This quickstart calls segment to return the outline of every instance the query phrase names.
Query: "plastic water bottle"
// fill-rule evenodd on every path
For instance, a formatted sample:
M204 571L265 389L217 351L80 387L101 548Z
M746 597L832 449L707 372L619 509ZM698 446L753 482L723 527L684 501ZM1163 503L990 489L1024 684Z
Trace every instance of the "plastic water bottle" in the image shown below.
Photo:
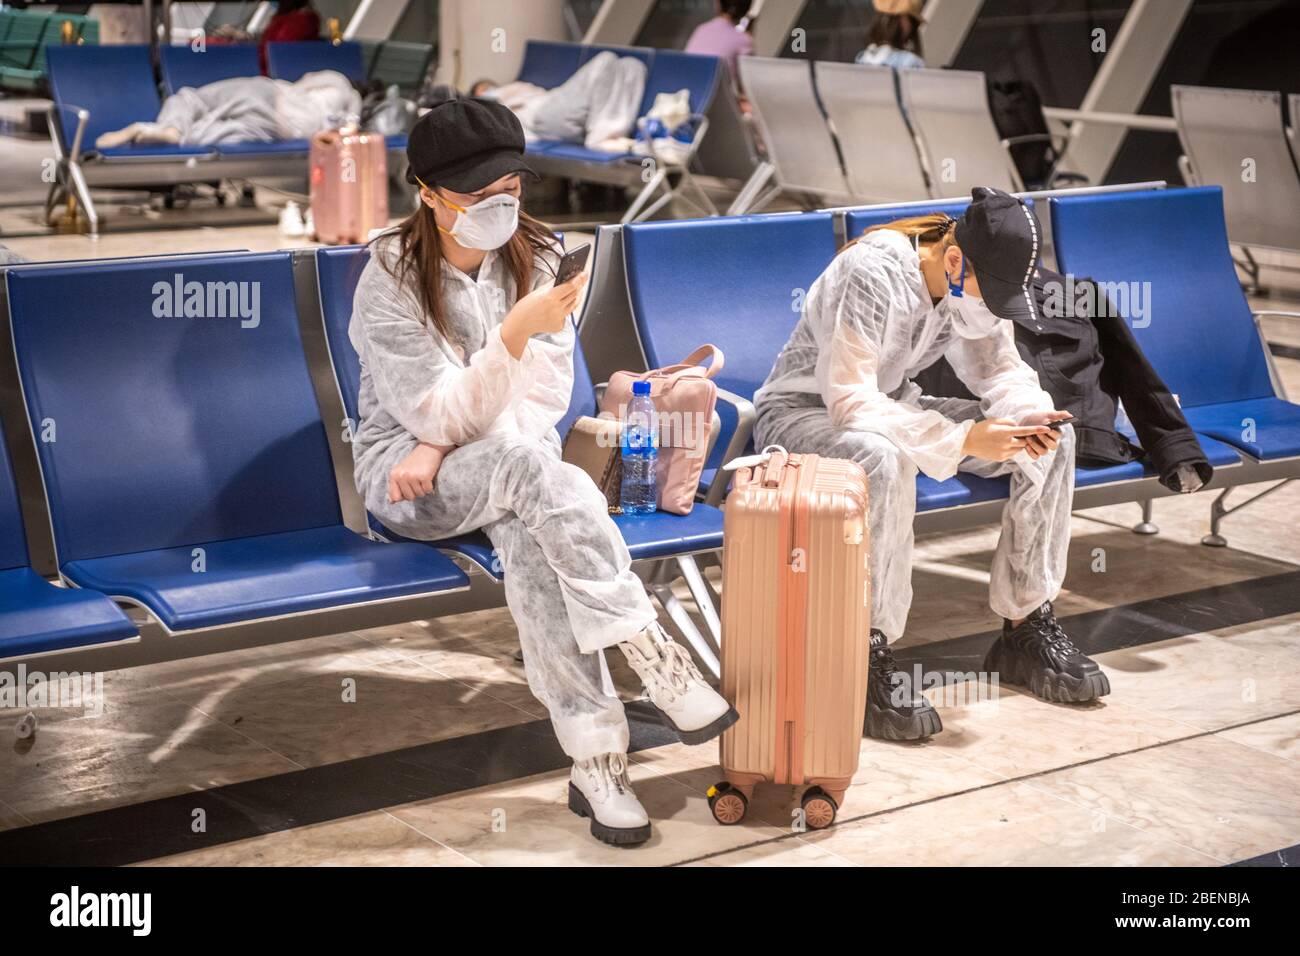
M656 463L658 442L655 407L650 396L651 387L648 381L633 382L633 397L628 407L623 430L622 455L623 472L620 493L620 504L624 514L647 514L657 511Z

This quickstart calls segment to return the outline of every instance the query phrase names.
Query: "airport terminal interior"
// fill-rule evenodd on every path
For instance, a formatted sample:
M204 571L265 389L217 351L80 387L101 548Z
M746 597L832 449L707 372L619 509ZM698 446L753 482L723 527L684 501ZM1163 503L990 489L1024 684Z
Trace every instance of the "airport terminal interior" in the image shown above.
M25 864L168 866L1283 866L1300 864L1300 331L1300 3L1290 0L347 0L0 4L0 861ZM1055 470L1068 501L1049 523L1036 464L1067 454L1061 447L997 477L928 467L870 419L901 403L873 365L859 426L903 462L903 485L868 475L870 575L800 592L809 616L865 592L852 636L812 625L759 675L757 631L805 626L784 585L759 579L753 495L776 480L763 387L793 332L852 303L827 306L851 256L892 243L893 262L938 263L932 317L960 295L970 261L992 326L1029 356L1031 331L998 314L998 283L1020 309L1043 270L1097 283L1119 309L1088 328L1093 374L1042 358L1071 397L1076 442L1102 397L1115 460L1080 457ZM522 209L587 257L569 321L574 386L557 438L627 381L716 345L710 381L706 449L661 460L689 467L684 499L650 514L596 515L565 539L570 510L601 495L572 465L488 461L476 505L489 518L418 537L407 517L453 495L453 462L486 438L468 430L474 398L490 367L538 367L501 343L441 345L457 386L440 399L455 422L423 433L416 397L392 412L387 362L404 346L365 337L420 293L391 291L370 239L405 221L441 252L442 288L491 299L505 235L475 205L511 211L514 194L466 177L490 151L496 185L519 173ZM1105 691L1058 696L985 666L1011 612L1035 622L1042 600L1053 625L1042 647L1086 661ZM876 673L887 654L934 717L926 733L864 732L862 695L836 713L831 675ZM660 665L611 640L541 661L617 584L658 617ZM359 491L353 461L387 422L421 448L449 444L441 475L393 506L387 472ZM570 684L622 699L628 743L592 759L574 742L603 718L560 698ZM989 596L1025 588L1015 554L1059 549L1032 608L998 613ZM664 702L669 686L734 709L699 731ZM849 770L820 790L809 767L843 737L833 720L853 722ZM944 237L884 238L866 228L938 211ZM613 583L580 574L605 553L626 557ZM1016 251L1009 276L978 243ZM537 598L537 555L556 606ZM789 453L854 456L800 445L792 427ZM404 354L412 381L430 367Z

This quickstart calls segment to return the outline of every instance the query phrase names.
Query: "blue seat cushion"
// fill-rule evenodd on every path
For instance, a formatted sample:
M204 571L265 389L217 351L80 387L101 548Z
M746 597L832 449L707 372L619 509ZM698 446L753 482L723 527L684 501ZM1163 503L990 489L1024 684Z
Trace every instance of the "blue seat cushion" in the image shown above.
M689 515L677 515L665 512L636 516L616 515L612 516L624 539L633 560L640 560L721 548L723 536L723 512L717 508L696 502ZM493 546L485 534L477 531L451 538L428 542L433 547L461 554L481 567L499 581L504 575L499 563L495 561ZM396 541L410 540L385 528L372 519L372 523L382 535Z
M147 606L171 631L217 626L268 617L440 591L468 585L468 578L449 559L424 546L372 542L339 525L201 544L207 570L193 571L192 547L187 546L67 562L62 571L74 583Z
M1009 496L1009 480L1005 477L989 479L964 473L960 473L952 478L939 482L925 475L918 475L916 492L917 512L922 512L968 505L986 501L1004 499Z
M147 159L181 158L210 155L215 152L215 147L199 145L161 144L128 144L121 146L95 150L94 152L108 160L118 160L136 158Z
M434 546L440 549L449 550L468 558L498 580L502 580L504 576L501 563L495 559L493 546L487 536L481 530L434 542Z
M1300 456L1300 405L1275 398L1258 398L1240 401L1182 409L1189 424L1199 435L1206 435L1239 449L1260 460L1270 460Z
M138 636L137 630L123 611L102 593L57 587L49 583L28 566L0 571L0 659L125 640Z
M215 144L212 148L222 155L274 154L289 153L308 153L311 145L307 139L285 139L287 140L230 142Z
M696 503L689 515L677 515L665 512L657 512L647 515L614 515L614 521L623 536L633 560L663 557L721 548L723 541L723 514L721 509L707 505Z
M561 141L539 141L528 144L528 151L553 158L603 164L626 161L638 162L645 157L630 153L619 153L590 149L580 144Z

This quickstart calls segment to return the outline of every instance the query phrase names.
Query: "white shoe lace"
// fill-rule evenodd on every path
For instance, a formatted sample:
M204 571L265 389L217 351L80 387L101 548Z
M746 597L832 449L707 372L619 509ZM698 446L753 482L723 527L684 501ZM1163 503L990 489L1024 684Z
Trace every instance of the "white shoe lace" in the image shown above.
M626 755L611 753L592 759L586 769L595 786L596 794L612 789L623 795L630 787L630 781L627 775L627 762Z

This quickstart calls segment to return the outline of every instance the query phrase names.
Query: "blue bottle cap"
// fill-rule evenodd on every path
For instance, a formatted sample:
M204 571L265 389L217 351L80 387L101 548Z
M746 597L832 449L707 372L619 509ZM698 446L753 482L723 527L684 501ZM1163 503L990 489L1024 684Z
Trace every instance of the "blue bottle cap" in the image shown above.
M634 395L651 395L651 383L648 381L641 380L633 382L632 389Z

